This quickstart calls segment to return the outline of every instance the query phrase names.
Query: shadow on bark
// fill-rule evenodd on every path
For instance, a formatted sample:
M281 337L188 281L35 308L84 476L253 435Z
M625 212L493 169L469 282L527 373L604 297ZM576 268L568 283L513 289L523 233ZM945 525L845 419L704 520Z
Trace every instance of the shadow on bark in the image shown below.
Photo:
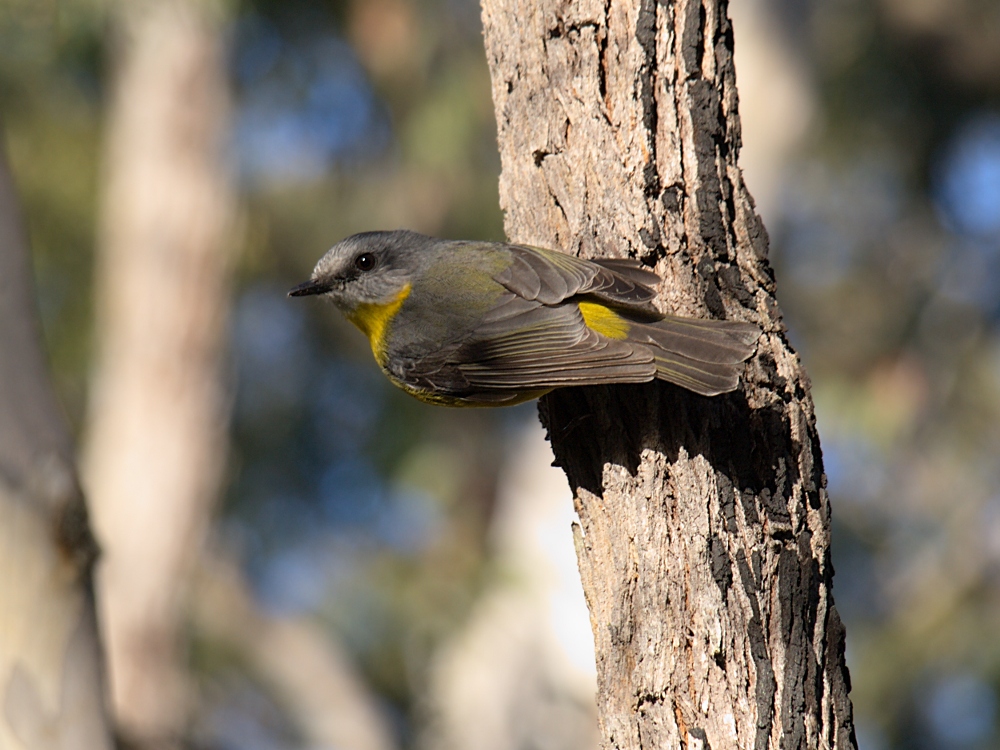
M555 449L555 464L568 472L575 487L599 496L603 494L601 470L606 463L622 466L634 477L644 450L661 452L672 464L682 452L690 456L702 455L741 494L764 497L769 520L779 528L791 523L775 477L780 474L788 486L800 480L798 466L793 462L782 472L772 464L772 455L796 455L801 446L794 438L786 411L777 405L751 409L742 390L710 398L699 396L669 383L653 382L648 384L581 387L556 390L539 400L539 413ZM808 493L810 507L819 508L820 499L817 487ZM821 474L823 461L818 452L813 456ZM784 538L779 530L774 538Z

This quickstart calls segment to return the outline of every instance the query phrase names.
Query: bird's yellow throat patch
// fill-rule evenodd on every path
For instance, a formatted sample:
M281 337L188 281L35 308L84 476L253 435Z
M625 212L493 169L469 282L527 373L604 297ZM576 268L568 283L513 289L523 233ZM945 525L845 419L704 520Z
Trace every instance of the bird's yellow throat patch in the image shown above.
M602 304L591 302L580 302L578 306L585 322L588 327L598 333L608 338L620 340L626 339L631 327L630 322Z
M381 365L384 355L385 337L389 324L411 292L411 287L408 283L393 300L384 304L361 303L347 318L358 327L368 338L375 358Z

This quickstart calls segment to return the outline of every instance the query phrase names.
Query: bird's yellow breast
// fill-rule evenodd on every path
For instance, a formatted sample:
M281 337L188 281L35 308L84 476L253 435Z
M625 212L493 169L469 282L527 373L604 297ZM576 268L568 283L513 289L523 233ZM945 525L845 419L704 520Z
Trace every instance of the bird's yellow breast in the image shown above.
M370 345L376 360L380 365L384 365L385 351L385 339L389 324L411 292L411 286L407 284L392 301L383 304L365 303L359 304L356 309L347 316L369 339Z
M596 332L608 338L620 340L626 339L631 328L629 321L619 315L611 309L599 303L582 301L578 305L586 325Z

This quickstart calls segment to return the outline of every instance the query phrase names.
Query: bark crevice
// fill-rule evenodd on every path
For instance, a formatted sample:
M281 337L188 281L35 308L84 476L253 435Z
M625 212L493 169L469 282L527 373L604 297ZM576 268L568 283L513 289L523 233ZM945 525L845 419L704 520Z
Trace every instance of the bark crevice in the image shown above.
M491 68L502 168L500 191L509 239L584 255L637 256L664 277L659 299L662 309L683 314L755 321L765 330L739 391L709 400L664 383L557 390L542 399L538 411L577 498L579 560L598 653L598 708L605 747L855 748L843 644L843 629L832 603L828 501L807 375L787 341L767 259L767 237L737 165L740 133L732 55L733 35L724 0L587 0L570 5L554 0L537 0L528 13L517 0L483 0L484 35Z

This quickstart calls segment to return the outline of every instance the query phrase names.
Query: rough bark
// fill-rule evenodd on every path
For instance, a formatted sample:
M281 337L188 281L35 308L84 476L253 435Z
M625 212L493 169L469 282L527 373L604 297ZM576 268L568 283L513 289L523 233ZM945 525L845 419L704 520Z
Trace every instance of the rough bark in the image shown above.
M183 736L190 697L180 637L190 576L203 542L225 462L228 399L224 383L223 362L231 267L234 192L227 164L228 96L221 19L212 17L208 2L180 0L168 2L129 2L116 5L115 85L105 148L103 200L97 262L96 359L86 435L84 473L93 502L94 525L104 553L99 570L101 617L106 629L113 705L121 733L138 746L172 746Z
M104 704L104 685L90 571L98 551L89 530L86 507L74 471L70 435L52 388L41 343L41 331L35 307L28 242L6 161L0 152L0 748L24 748L28 750L100 750L111 747L111 736Z
M653 265L664 279L659 299L662 309L688 315L750 320L765 331L738 392L707 400L666 384L559 390L539 404L559 464L568 474L580 520L575 532L580 567L597 650L599 723L605 748L851 748L855 746L843 630L831 593L829 508L808 379L786 336L767 259L768 239L737 165L740 136L733 57L733 32L723 0L483 0L484 35L492 79L502 166L500 192L509 239L587 256L631 256Z

